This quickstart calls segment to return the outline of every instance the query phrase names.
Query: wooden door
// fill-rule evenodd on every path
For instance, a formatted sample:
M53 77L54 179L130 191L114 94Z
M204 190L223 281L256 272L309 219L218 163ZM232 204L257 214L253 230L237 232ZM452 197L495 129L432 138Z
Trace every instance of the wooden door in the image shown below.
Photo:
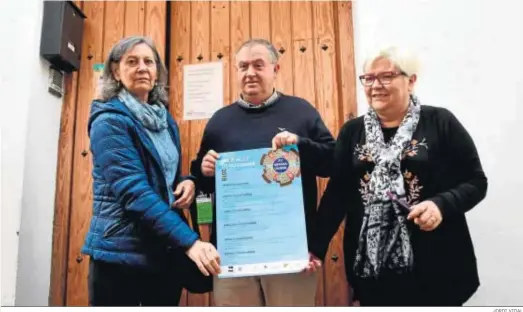
M190 160L196 156L206 121L183 121L183 65L220 60L224 65L224 106L238 98L238 89L235 82L234 53L242 42L251 37L265 38L273 42L281 55L281 71L277 81L278 90L305 98L319 110L326 124L335 136L346 118L356 115L356 105L351 2L318 2L314 1L294 2L225 1L175 2L155 1L76 1L82 8L86 16L82 52L81 68L77 74L66 76L66 93L62 115L55 215L50 303L54 305L87 306L87 284L88 258L80 253L90 221L92 206L92 164L87 133L87 124L90 105L95 90L93 66L104 61L112 45L125 35L144 34L152 37L169 68L170 100L170 111L180 125L183 157L183 174L188 173ZM317 305L348 305L348 289L343 268L342 235L341 229L331 243L320 280L316 300ZM183 292L180 305L197 306L213 305L212 296L191 294ZM320 196L326 183L326 179L318 179ZM209 229L202 225L201 230L205 239L209 239Z
M183 65L218 61L224 64L224 106L234 102L239 96L233 57L241 43L250 38L265 38L272 42L281 55L281 70L277 79L277 88L287 94L291 94L305 98L319 110L326 124L335 136L346 119L356 114L351 2L317 2L313 1L293 2L276 1L268 2L191 1L187 2L172 2L170 8L171 19L170 52L171 112L181 127L183 156L185 160L183 167L184 172L188 172L190 160L196 156L206 121L183 121ZM342 233L341 228L331 244L325 266L320 279L316 300L316 305L348 305L348 290L343 266ZM202 306L212 305L212 295L183 294L182 304ZM326 179L318 179L320 198L326 183ZM206 226L200 226L206 240L209 232Z

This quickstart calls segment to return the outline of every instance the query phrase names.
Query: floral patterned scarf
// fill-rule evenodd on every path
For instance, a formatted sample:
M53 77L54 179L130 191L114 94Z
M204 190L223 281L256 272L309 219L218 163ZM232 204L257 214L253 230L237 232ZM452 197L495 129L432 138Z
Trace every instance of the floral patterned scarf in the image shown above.
M403 177L400 166L402 152L411 140L418 123L421 111L419 100L413 94L410 99L409 108L396 133L389 143L385 143L380 121L375 111L371 108L364 117L364 122L366 137L366 142L375 165L370 177L369 186L369 195L364 202L364 214L354 266L355 273L362 278L378 277L383 269L387 271L400 272L407 271L412 268L413 260L413 253L406 221L406 216L401 207L389 197L390 193L394 194L399 200L406 202L406 194Z

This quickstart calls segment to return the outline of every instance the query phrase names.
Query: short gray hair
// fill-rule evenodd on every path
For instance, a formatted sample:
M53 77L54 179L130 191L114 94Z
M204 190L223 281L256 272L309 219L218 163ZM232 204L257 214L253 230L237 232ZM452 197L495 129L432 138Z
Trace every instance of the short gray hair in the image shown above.
M115 78L113 74L112 66L119 63L124 55L135 46L139 44L145 44L151 48L153 52L157 69L157 80L154 87L149 93L149 103L160 102L167 106L168 104L168 94L167 90L168 72L153 42L149 37L139 36L131 36L122 39L116 44L112 48L105 62L103 72L99 86L99 95L102 101L106 102L115 97L116 97L123 87Z
M398 69L404 72L409 76L419 73L420 65L418 57L410 50L406 48L401 48L394 46L388 46L386 47L377 49L370 53L365 60L363 66L364 72L368 64L372 64L375 60L380 59L386 59L393 63Z
M239 52L239 51L245 47L252 47L257 45L261 45L265 47L269 52L270 57L272 65L277 63L279 58L279 54L274 45L267 40L265 39L258 38L254 38L248 40L241 44L237 51L236 52L236 56Z

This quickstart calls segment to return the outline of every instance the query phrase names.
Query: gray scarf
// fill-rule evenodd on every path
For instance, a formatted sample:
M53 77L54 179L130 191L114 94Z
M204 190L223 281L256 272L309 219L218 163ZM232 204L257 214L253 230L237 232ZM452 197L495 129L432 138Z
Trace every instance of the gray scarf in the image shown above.
M144 127L152 131L158 132L167 128L168 127L167 118L167 109L162 103L144 104L140 103L136 98L136 97L129 93L126 89L122 89L118 96L122 102L124 102L131 111L136 118L142 123Z
M406 215L398 204L389 199L388 192L392 193L400 200L406 202L406 194L403 177L400 166L402 151L411 140L418 123L420 115L420 103L416 96L411 96L409 108L395 135L388 144L385 143L379 119L375 111L371 108L364 117L364 121L366 137L366 143L375 165L370 177L369 186L369 196L364 202L364 214L354 266L355 273L362 278L375 277L379 276L382 269L399 273L409 271L413 264L413 253L406 221Z

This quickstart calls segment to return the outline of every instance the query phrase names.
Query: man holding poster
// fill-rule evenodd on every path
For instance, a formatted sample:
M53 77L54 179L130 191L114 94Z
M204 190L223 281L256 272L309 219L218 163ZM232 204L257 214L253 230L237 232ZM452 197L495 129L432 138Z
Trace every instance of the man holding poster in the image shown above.
M286 146L282 149L274 150L265 148L234 152L222 153L216 163L216 171L219 175L216 179L216 230L218 251L221 258L221 278L291 273L297 273L303 271L309 263L302 189L299 154L296 146Z
M317 190L316 177L329 177L335 140L325 125L316 109L304 99L284 94L275 90L275 80L279 70L278 53L272 44L263 39L251 39L243 44L237 52L235 62L239 87L241 94L237 101L218 110L207 123L197 157L191 164L191 172L197 179L197 187L203 192L216 194L211 241L221 253L222 274L214 279L214 297L216 306L314 306L317 282L316 274L302 271L314 271L322 265L317 258L310 258L307 245L309 241L317 205Z

